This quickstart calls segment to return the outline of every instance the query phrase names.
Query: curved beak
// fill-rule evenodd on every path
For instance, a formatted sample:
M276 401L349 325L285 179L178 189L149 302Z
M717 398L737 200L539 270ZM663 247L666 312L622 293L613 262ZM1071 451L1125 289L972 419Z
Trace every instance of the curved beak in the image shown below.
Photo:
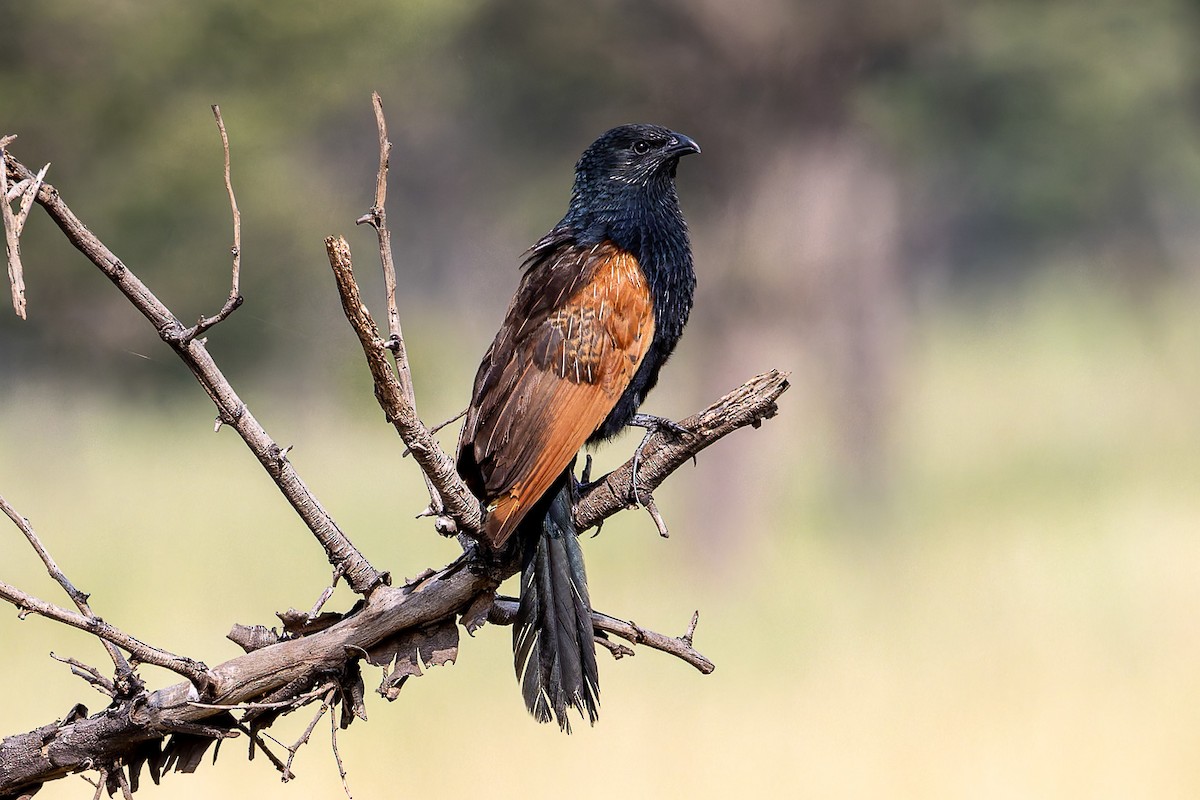
M685 135L677 133L673 133L667 145L667 151L669 155L679 157L688 154L697 154L701 153L701 148L694 140Z

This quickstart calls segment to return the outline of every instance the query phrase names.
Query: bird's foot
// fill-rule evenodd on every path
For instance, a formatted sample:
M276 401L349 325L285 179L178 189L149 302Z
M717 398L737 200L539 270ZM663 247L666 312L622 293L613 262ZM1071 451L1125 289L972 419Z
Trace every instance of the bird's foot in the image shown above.
M630 504L634 506L643 505L639 492L638 481L638 474L644 449L652 436L657 433L668 434L676 438L691 437L692 431L668 418L639 413L634 415L629 424L632 427L641 427L646 429L646 433L635 450L633 457L629 491Z

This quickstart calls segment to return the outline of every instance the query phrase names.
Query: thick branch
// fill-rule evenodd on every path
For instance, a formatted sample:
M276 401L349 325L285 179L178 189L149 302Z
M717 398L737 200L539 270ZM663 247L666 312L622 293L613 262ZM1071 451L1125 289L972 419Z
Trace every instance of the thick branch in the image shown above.
M382 577L348 539L303 482L281 450L254 417L226 379L207 350L203 339L187 339L185 328L175 316L128 267L83 224L62 200L56 188L49 184L43 184L36 198L72 244L100 269L150 322L163 340L174 349L216 405L220 422L234 428L255 455L287 499L324 548L331 565L343 565L347 582L356 592L365 593L382 582ZM5 167L10 176L20 180L34 177L27 168L9 154L5 154Z
M465 608L477 594L493 586L489 579L455 564L409 587L380 587L370 595L361 610L317 634L287 641L247 653L211 669L212 703L222 706L249 702L305 676L339 672L345 663L396 632L446 618ZM180 683L149 694L141 703L124 702L100 714L50 730L44 729L0 740L0 763L9 768L0 774L0 796L123 756L140 742L162 737L167 730L219 714L223 710L192 704L196 697L189 684Z

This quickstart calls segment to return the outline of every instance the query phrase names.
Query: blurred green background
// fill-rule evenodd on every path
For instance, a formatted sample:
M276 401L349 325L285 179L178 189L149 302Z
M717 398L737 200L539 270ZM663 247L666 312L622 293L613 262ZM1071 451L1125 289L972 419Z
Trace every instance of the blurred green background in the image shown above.
M52 160L49 178L83 220L187 322L219 307L227 290L230 229L211 103L220 103L233 145L233 179L243 217L243 308L210 335L210 347L239 391L338 521L377 566L407 576L452 559L457 548L414 520L424 489L374 403L358 349L339 309L320 239L349 234L373 311L383 310L371 232L352 225L370 204L377 149L369 92L382 92L395 144L389 210L401 275L400 305L423 417L433 423L456 413L516 282L520 253L562 214L577 153L602 129L628 121L655 121L688 133L705 151L680 167L680 196L692 229L701 289L689 332L646 410L675 416L693 412L752 374L775 367L794 371L777 419L720 443L659 491L673 537L661 541L644 513L625 514L585 544L596 607L676 635L699 606L697 646L719 665L710 677L650 651L603 667L603 721L568 738L527 719L511 671L509 630L488 628L463 643L458 663L409 684L393 706L377 699L339 742L355 796L498 796L1187 797L1200 793L1200 327L1200 5L1185 0L1020 2L710 0L297 2L43 2L7 4L0 58L0 130L21 135L11 151L31 167ZM24 513L100 614L143 640L214 663L237 654L222 637L233 622L271 624L273 610L309 607L329 577L318 548L232 433L211 433L212 407L153 331L35 209L23 240L30 321L0 312L0 493ZM105 704L46 653L105 660L88 636L0 614L0 735L26 731L61 715L77 700ZM284 786L264 759L246 763L241 740L225 744L220 765L143 790L147 797L340 797L341 790L323 727L297 761L298 782ZM0 579L62 603L17 530L0 531ZM92 796L75 777L43 790L46 798ZM632 436L601 453L602 466L624 460ZM276 727L291 742L307 723L307 711Z

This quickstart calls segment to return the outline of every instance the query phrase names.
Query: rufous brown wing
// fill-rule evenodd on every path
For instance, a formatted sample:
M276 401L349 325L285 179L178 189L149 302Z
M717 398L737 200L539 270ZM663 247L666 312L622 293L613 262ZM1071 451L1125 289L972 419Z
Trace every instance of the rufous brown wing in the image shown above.
M608 242L585 248L568 242L537 256L525 273L503 324L477 372L472 401L459 443L459 470L486 505L485 536L495 549L503 545L524 516L568 466L592 433L601 425L631 381L653 339L655 326L650 288L635 256Z

